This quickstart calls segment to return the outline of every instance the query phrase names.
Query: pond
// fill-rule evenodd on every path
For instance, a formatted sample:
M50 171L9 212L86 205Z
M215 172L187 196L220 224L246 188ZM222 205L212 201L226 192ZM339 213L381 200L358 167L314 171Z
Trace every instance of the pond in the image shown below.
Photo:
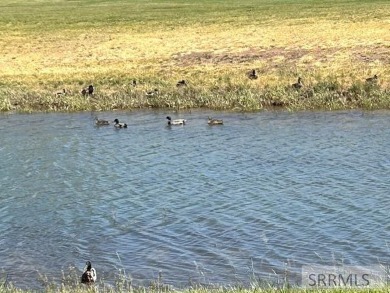
M40 288L39 275L44 275L56 282L61 282L61 272L74 267L81 273L86 260L90 260L98 273L98 279L112 283L119 272L126 272L136 284L143 285L162 276L164 283L183 288L193 283L208 284L247 284L255 279L274 280L300 274L302 264L329 264L374 265L390 263L390 111L367 112L355 111L325 112L266 112L248 113L214 112L205 110L188 112L150 111L79 113L0 114L0 269L16 287ZM95 115L112 121L116 118L128 124L128 129L116 129L112 126L97 127L93 124ZM166 115L187 119L187 125L167 127ZM224 125L207 126L207 116L224 119Z

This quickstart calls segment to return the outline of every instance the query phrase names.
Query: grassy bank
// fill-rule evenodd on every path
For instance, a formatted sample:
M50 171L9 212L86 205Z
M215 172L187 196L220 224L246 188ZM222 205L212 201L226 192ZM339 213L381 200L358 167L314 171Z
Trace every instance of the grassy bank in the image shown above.
M332 287L324 288L314 287L308 288L290 284L287 274L274 279L262 279L254 277L249 284L224 285L210 284L203 285L198 283L194 283L190 280L187 286L177 288L165 283L162 273L159 273L156 279L136 285L131 276L127 275L125 271L120 269L111 279L107 275L101 274L96 283L90 284L80 284L80 271L71 266L68 271L62 271L62 276L60 280L51 280L47 276L39 274L38 280L42 289L22 289L15 287L12 283L8 281L8 275L3 272L0 281L0 293L17 293L46 292L79 293L90 292L113 293L122 292L127 293L390 293L390 284L384 281L383 285L371 286L371 288L363 287ZM37 287L36 282L33 287Z
M40 275L39 280L42 289L21 289L14 286L7 280L9 276L0 278L0 293L17 293L46 292L79 293L90 292L113 293L176 293L390 293L390 289L389 284L383 283L383 285L373 286L371 288L363 287L332 287L324 288L314 287L312 288L300 287L296 285L289 285L288 278L285 276L275 282L273 281L258 279L254 278L252 282L246 285L240 284L223 286L214 284L202 285L189 281L188 285L180 288L176 288L164 282L162 274L158 274L157 278L141 285L135 285L130 275L127 275L124 270L120 270L115 276L113 282L109 282L102 274L95 284L80 284L80 272L74 268L70 268L67 272L62 271L62 279L55 281L50 279L44 275Z
M346 109L353 108L376 109L390 109L390 60L388 41L390 37L390 3L385 0L241 0L207 0L194 1L184 0L125 1L117 0L52 1L46 0L2 0L0 6L0 111L78 111L168 107L176 109L195 108L227 109L248 111L277 107L292 109ZM79 92L90 84L95 86L94 96L82 96ZM290 86L300 76L303 80L303 87L297 91ZM250 80L246 73L252 69L257 69L258 79ZM377 83L366 83L366 78L375 74L379 77ZM189 84L177 89L176 82L183 79ZM158 94L147 96L146 92L158 89ZM65 88L66 95L55 95Z

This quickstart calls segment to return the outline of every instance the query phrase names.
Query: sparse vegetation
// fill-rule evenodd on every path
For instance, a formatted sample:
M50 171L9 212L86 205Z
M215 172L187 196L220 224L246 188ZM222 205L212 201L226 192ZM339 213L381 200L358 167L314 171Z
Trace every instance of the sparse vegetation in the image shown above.
M324 289L287 288L259 287L253 287L245 288L240 286L236 287L232 286L224 287L220 286L220 287L195 286L187 289L175 289L169 286L152 283L149 287L134 287L129 284L121 284L119 283L114 286L87 286L83 285L75 286L52 286L42 290L28 290L18 289L14 287L0 288L0 293L25 293L40 292L55 293L59 292L66 293L86 293L90 292L113 293L174 293L172 292L181 293L309 293L307 292L314 293L390 293L390 287L370 288L346 288Z
M212 284L206 285L192 284L185 288L175 288L168 284L164 283L163 277L160 273L155 280L151 280L148 285L142 286L134 285L131 276L126 274L125 270L119 270L115 276L111 283L107 283L109 280L102 279L92 285L81 284L78 270L71 268L66 272L62 272L61 283L51 281L45 276L40 276L40 280L43 289L21 289L14 286L3 279L0 281L0 293L25 293L40 292L55 293L59 292L64 293L85 293L90 292L113 293L196 293L309 293L390 293L390 287L384 284L383 286L368 288L355 287L321 288L309 288L293 286L281 283L274 284L258 279L254 280L250 285L226 285L224 286Z

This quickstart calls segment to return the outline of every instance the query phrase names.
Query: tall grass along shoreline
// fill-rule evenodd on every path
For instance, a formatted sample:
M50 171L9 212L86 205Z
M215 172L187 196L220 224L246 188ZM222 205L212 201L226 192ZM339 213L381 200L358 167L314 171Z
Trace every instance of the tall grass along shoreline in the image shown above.
M3 0L0 7L0 111L32 112L39 111L77 111L152 108L170 108L174 109L203 108L218 110L251 111L273 108L283 108L291 110L314 109L390 109L389 65L390 61L388 42L390 38L390 2L382 0L323 1L287 0L250 0L236 1L198 0L158 0L153 2L137 0L123 1L86 0L78 3L63 0L51 1ZM83 96L80 90L92 83L96 89L93 95ZM298 89L291 86L300 76L304 85ZM256 69L257 79L248 78L248 72ZM178 80L186 80L186 86L176 87ZM367 82L366 78L379 76L374 82Z
M147 81L144 85L140 82L134 87L130 81L124 80L121 86L115 86L97 83L96 89L93 95L82 95L79 88L73 85L60 84L64 90L58 89L56 93L50 86L46 85L42 88L33 88L7 86L0 89L0 110L4 112L10 111L23 112L52 111L98 111L144 109L149 108L167 108L178 110L196 108L204 108L216 110L253 111L267 109L309 110L318 109L329 110L352 109L390 109L390 90L381 88L378 84L370 84L358 81L346 88L336 81L321 81L312 85L305 85L300 89L295 89L287 84L261 87L249 81L241 81L237 84L227 76L223 81L207 85L203 82L192 84L192 82L184 88L175 88L175 82L168 83L163 80L158 81L158 86Z
M91 292L114 293L118 292L141 293L201 293L306 293L308 292L317 293L390 293L390 285L385 279L383 283L376 283L376 285L360 286L358 284L346 279L342 281L344 285L332 286L327 287L324 282L324 286L314 287L295 285L290 284L289 275L279 276L274 280L257 278L253 275L249 284L240 283L222 285L218 284L203 284L189 281L188 285L181 287L175 287L165 282L161 270L155 279L137 285L124 269L120 269L115 274L112 280L107 275L101 274L96 283L82 284L79 272L74 266L66 272L62 271L62 275L61 280L54 281L49 279L46 275L39 274L40 289L30 289L28 287L19 288L8 281L8 275L0 279L0 293L60 292L65 293L78 293ZM31 286L37 288L37 284Z
M249 283L237 283L223 285L217 284L203 284L191 281L183 287L175 287L165 282L162 271L159 272L156 278L142 284L136 284L131 277L124 269L120 269L112 275L109 276L101 272L98 273L99 277L95 283L81 284L80 271L74 267L70 267L65 271L62 270L61 280L52 280L45 275L39 274L38 280L41 289L18 288L11 283L8 279L8 275L3 271L0 280L0 293L58 292L69 293L99 292L106 293L126 292L133 293L175 293L279 293L305 293L309 292L314 293L390 293L390 286L389 280L383 278L383 283L379 282L373 281L372 285L360 285L351 279L343 279L338 287L335 281L323 282L320 287L300 285L293 280L287 271L282 275L277 275L264 278L259 277L254 274L249 278ZM37 284L31 286L36 288Z

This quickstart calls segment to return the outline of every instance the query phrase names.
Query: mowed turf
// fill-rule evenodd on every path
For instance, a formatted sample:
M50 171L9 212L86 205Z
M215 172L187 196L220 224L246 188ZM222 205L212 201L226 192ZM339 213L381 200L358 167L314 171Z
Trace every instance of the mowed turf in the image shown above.
M381 101L376 107L388 108L390 49L390 2L382 0L219 0L175 0L171 1L115 0L108 1L94 0L1 0L0 8L0 110L28 107L30 100L42 100L37 107L46 110L87 110L91 108L106 109L145 107L177 107L242 108L241 97L249 99L248 109L255 110L267 105L299 105L298 108L314 108L313 100L302 102L302 98L292 93L291 102L274 103L277 96L301 76L306 89L336 86L341 98L334 100L330 108L365 107L364 103L353 104L355 98L344 101L341 92L354 88L351 95L362 90L365 79L375 74L379 76L377 88ZM78 97L80 89L94 83L99 100L85 102ZM163 99L152 101L143 100L142 92L157 88L162 92ZM69 101L63 105L53 98L52 94L63 89L67 90ZM190 88L178 94L174 84L181 79L187 80ZM257 68L259 79L247 81L246 71ZM129 86L134 78L138 83L136 90ZM305 93L305 98L313 97L313 93ZM126 97L133 97L134 101L127 103ZM323 99L316 96L314 91L314 99Z

